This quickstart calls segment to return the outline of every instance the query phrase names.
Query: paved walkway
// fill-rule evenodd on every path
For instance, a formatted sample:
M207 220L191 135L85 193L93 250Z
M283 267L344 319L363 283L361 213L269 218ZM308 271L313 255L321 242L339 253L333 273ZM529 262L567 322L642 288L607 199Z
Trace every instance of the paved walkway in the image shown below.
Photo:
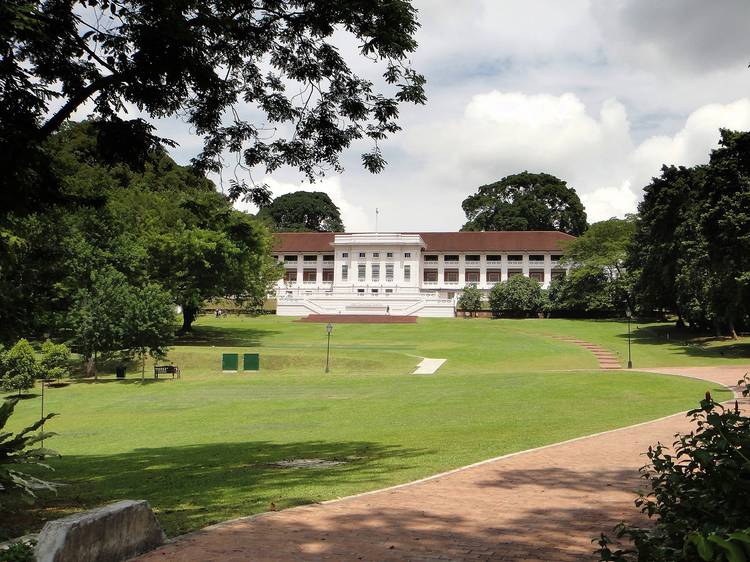
M416 369L413 374L433 374L445 363L446 359L425 358L418 364Z
M328 560L405 561L466 560L569 562L593 559L590 539L602 531L608 531L621 520L636 521L639 516L632 503L640 483L637 470L645 463L641 452L657 440L671 444L674 433L688 430L689 424L683 413L656 421L500 458L411 484L331 502L258 515L213 526L184 537L139 559L143 561L246 561ZM661 369L652 371L698 377L732 386L749 368L721 367L706 368ZM716 389L719 385L706 383L706 390Z

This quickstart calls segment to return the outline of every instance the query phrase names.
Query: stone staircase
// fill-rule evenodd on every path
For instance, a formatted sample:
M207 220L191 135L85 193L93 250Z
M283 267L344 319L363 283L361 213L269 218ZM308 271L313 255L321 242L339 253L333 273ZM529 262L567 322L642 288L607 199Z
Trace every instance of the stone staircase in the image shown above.
M602 369L613 370L622 368L620 363L616 356L610 351L595 344L579 339L573 337L556 335L552 338L577 345L586 349L592 353L596 358L599 364L599 368Z

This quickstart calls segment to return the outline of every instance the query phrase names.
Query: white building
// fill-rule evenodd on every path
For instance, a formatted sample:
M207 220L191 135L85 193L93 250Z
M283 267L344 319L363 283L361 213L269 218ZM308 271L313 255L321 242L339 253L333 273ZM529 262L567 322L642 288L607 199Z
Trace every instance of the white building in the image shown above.
M487 292L496 284L514 275L522 275L536 279L546 288L555 276L566 274L559 261L565 244L575 237L551 230L498 232L362 233L358 234L318 233L277 233L273 252L285 268L285 275L276 285L277 315L304 316L310 314L380 314L430 316L454 316L456 298L465 286L472 284Z

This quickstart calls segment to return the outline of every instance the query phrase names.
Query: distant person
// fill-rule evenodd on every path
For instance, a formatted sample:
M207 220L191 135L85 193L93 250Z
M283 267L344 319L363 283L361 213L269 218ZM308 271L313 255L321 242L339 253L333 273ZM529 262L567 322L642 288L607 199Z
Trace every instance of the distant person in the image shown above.
M389 304L386 309L386 314L389 315L390 315L390 309Z

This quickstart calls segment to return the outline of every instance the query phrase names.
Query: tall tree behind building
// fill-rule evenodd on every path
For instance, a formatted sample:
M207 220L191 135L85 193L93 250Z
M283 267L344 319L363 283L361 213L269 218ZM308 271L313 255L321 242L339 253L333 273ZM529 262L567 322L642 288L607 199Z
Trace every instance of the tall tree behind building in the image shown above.
M508 176L496 182L479 187L477 192L463 200L462 207L468 220L462 227L463 231L555 230L578 236L587 229L587 219L585 210L575 190L557 177L544 173L534 173L525 172Z
M280 196L261 209L258 214L258 218L267 218L271 220L276 230L281 231L343 232L345 228L342 221L339 209L325 192L317 192L298 191Z

